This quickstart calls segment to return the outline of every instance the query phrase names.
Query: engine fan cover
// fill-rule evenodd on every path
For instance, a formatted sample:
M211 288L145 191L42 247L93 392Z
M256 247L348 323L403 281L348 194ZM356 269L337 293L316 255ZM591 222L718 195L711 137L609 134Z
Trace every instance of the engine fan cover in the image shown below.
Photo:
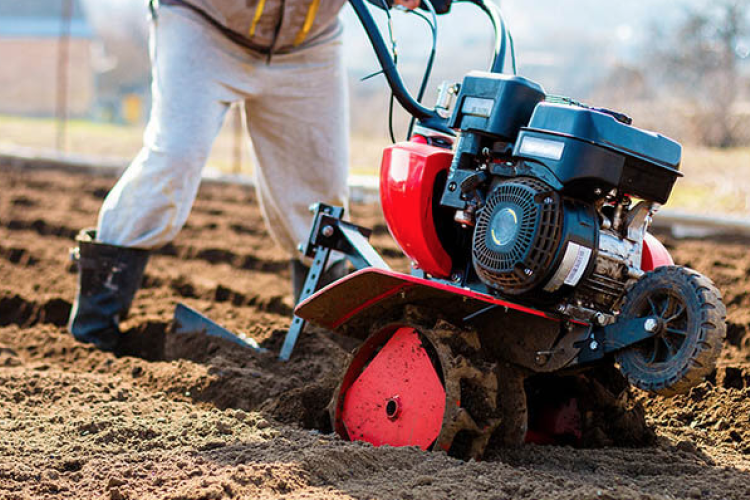
M473 238L473 265L480 279L486 284L508 295L520 295L538 287L549 273L561 242L563 221L563 207L559 194L546 184L534 178L519 178L500 183L490 194L484 207L479 214Z

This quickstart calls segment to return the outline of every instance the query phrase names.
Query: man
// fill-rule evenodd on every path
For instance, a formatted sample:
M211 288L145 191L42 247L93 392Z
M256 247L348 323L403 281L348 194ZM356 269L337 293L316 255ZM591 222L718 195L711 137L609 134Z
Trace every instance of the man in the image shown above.
M296 257L298 243L308 238L310 218L308 206L315 202L347 206L348 134L348 105L338 14L346 0L151 0L152 110L141 151L106 198L100 212L97 231L82 232L78 237L79 287L68 325L76 339L115 352L122 339L118 324L128 310L141 281L150 250L172 241L185 223L197 193L204 164L231 103L244 102L248 128L259 162L256 174L261 209L272 238L290 255L297 297L306 269ZM343 275L343 261L329 267L327 280ZM395 0L397 4L413 10L420 0Z

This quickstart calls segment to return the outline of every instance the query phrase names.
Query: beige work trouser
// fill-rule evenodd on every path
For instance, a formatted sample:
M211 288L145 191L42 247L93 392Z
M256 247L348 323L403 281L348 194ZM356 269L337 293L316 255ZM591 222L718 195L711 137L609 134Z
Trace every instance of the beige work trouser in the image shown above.
M144 147L108 195L99 214L98 239L107 244L150 249L171 241L185 224L198 190L202 170L231 102L244 101L248 128L259 163L256 173L258 192L265 221L273 238L291 257L297 254L297 243L307 240L311 219L308 206L318 201L346 207L348 199L348 100L340 34L333 39L291 54L274 56L271 62L235 44L192 12L178 7L161 7L157 20L152 25L151 43L153 106L144 137Z

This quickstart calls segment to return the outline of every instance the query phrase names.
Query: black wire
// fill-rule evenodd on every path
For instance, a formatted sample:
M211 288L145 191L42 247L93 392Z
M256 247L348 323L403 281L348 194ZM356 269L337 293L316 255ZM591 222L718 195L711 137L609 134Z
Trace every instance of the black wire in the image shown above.
M425 21L431 29L432 37L432 46L430 55L425 70L417 97L417 101L421 102L425 94L429 78L431 74L436 53L437 37L437 21L436 14L429 0L423 0L425 4L430 8L433 19L431 20L424 14L415 10L409 11L412 14L416 15Z
M515 76L517 73L517 68L515 46L514 39L510 30L507 26L503 15L500 7L495 4L490 2L490 8L493 9L501 21L503 28L503 33L507 36L509 43L511 55L511 61L513 73Z
M431 29L432 37L432 48L423 76L419 91L417 97L417 102L421 103L423 99L432 71L436 54L437 38L437 17L436 12L430 0L423 0L423 3L429 8L432 20L422 13L415 10L409 12L419 17L425 21ZM412 116L410 120L407 136L407 140L411 139L416 122L416 118Z
M436 54L437 36L437 15L430 0L423 0L424 4L428 7L432 16L432 22L426 15L416 11L408 11L424 20L430 26L433 37L432 49L425 69L417 98L417 102L421 103L425 93L433 67ZM501 38L498 42L502 47L506 42L506 35L510 48L513 74L517 74L516 56L514 40L506 25L500 9L493 2L488 2L489 6L483 2L481 6L494 20L500 20ZM395 38L392 25L392 17L386 0L380 0L388 20L388 30L392 47L394 67L398 61L398 56ZM390 138L393 143L397 143L394 131L394 108L395 94L391 91L389 102L389 110L388 117ZM411 117L406 139L411 138L413 129L417 118ZM501 52L505 53L504 46Z
M408 12L416 15L425 21L431 29L432 35L432 48L417 97L417 102L421 102L424 96L434 63L436 54L437 36L437 19L435 10L429 0L423 0L430 10L432 16L432 20L420 12L413 10ZM389 36L392 44L394 65L398 64L398 54L396 48L395 37L392 28L392 19L385 0L380 0L384 7L388 20ZM394 106L395 96L391 91L389 102L389 109L388 118L390 139L394 144L397 142L394 129ZM417 118L412 117L408 128L407 139L411 138L413 128Z
M387 17L388 23L389 38L390 38L392 48L394 65L397 66L398 60L398 54L396 48L396 44L392 27L392 17L390 13L390 8L386 0L380 0ZM390 138L393 144L397 142L395 138L393 118L394 118L394 104L395 96L392 90L391 91L389 101L388 126Z
M506 51L506 47L509 43L510 49L513 74L517 74L514 40L510 31L507 26L501 10L495 2L487 0L455 0L453 1L471 3L479 7L490 18L496 37L494 50L495 54L491 71L505 73L505 63L507 58Z
M510 31L508 29L507 34L509 39L511 52L511 57L513 74L517 76L517 70L516 55L515 48L514 39Z
M394 104L395 96L391 91L389 102L389 113L388 117L389 127L389 135L392 143L395 144L397 141L395 137L394 129L393 124Z
M388 117L389 129L389 135L392 142L394 144L397 142L394 131L394 106L395 96L392 90L390 94L389 105L389 113ZM398 59L397 54L394 54L394 65L397 65Z

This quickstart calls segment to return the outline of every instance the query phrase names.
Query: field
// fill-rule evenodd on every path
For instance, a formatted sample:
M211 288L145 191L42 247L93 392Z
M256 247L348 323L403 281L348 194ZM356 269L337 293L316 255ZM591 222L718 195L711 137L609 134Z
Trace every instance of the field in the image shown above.
M729 337L716 374L688 394L669 400L635 392L621 396L631 404L631 414L648 425L650 439L634 441L629 435L612 436L619 446L582 449L528 445L516 450L491 448L484 462L462 462L442 454L348 443L331 435L325 408L353 343L326 332L312 331L304 335L291 362L279 365L272 354L261 355L202 337L181 338L167 331L177 301L196 307L234 330L248 333L274 352L281 344L292 308L287 262L266 236L253 192L240 186L204 185L188 224L176 241L156 253L147 270L145 282L124 329L129 333L128 355L117 358L73 341L64 328L75 290L75 277L68 254L78 229L95 224L97 210L114 179L60 171L20 170L0 165L0 499L277 499L676 499L748 500L750 490L750 241L728 237L718 241L678 240L662 235L677 261L712 276L728 304ZM352 219L375 229L374 244L395 267L405 267L375 205L355 205Z
M738 182L738 179L750 179L750 147L719 149L687 144L684 150L681 169L686 175L677 184L667 207L702 214L729 214L739 217L750 217L750 182ZM137 126L104 124L82 120L73 120L68 124L66 152L93 158L101 157L127 164L141 148L143 127ZM215 143L207 167L220 172L253 175L254 161L251 146L243 130L236 134L233 111L228 117ZM383 146L390 143L387 134L386 121L378 116L377 120L369 119L366 126L354 127L351 136L350 159L350 173L357 175L377 175ZM21 146L34 149L51 149L55 146L56 128L54 120L41 118L25 118L0 114L0 153L4 147ZM397 138L406 129L397 122ZM374 106L370 114L382 113L381 109Z
M95 158L99 157L127 164L139 151L142 145L144 126L108 124L85 120L71 120L67 125L65 152ZM235 107L228 115L214 145L207 164L208 168L227 173L241 173L252 176L254 168L254 159L250 143L243 126L237 135ZM56 144L56 122L52 119L0 115L0 148L20 146L40 150L52 150ZM382 146L389 142L385 135L372 137L365 133L354 133L351 138L351 173L362 175L370 175L376 172L379 165ZM387 129L383 126L382 134L386 134Z

